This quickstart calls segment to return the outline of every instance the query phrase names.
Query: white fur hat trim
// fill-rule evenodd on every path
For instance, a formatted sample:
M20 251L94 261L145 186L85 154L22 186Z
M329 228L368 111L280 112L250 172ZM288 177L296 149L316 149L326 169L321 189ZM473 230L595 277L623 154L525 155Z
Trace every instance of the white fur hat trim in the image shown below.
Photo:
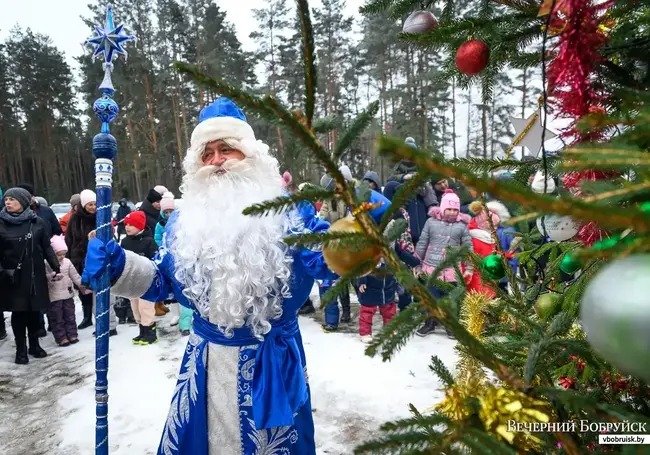
M250 125L242 120L232 117L214 117L205 120L197 125L192 134L191 141L191 149L196 151L203 150L205 145L211 142L223 139L235 139L241 141L245 139L250 139L255 140L255 135ZM251 151L241 150L246 156Z

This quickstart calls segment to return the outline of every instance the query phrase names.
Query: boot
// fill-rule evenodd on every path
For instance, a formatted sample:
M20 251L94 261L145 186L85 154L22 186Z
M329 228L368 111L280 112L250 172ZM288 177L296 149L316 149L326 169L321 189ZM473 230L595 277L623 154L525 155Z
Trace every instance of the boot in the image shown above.
M29 335L29 346L28 353L36 358L43 358L48 356L47 352L43 350L40 346L39 341L39 337L37 336Z
M422 327L416 331L416 335L423 337L428 335L434 332L437 325L436 321L432 319L427 319Z
M156 328L154 323L154 325L147 327L142 326L143 334L140 340L137 344L142 345L149 345L153 344L157 342Z
M334 332L338 330L338 327L330 324L323 324L322 327L323 331L326 333Z
M349 292L341 295L340 299L342 310L340 320L341 323L351 323L350 304L350 298Z
M162 302L156 302L155 305L155 316L157 316L157 317L166 315L166 314L169 310L166 308Z
M22 339L16 338L16 352L15 363L23 365L29 363L26 340L23 334Z
M311 314L315 312L315 309L311 300L309 298L299 310L298 313L300 315L306 315Z
M82 303L83 317L83 321L79 324L78 329L81 330L92 326L93 325L92 320L92 302L89 304Z
M174 326L178 325L180 318L180 310L179 303L174 302L170 304L172 314L172 318L170 322L170 326Z
M144 332L144 325L143 327L140 323L139 328L139 335L133 338L132 341L135 344L139 344L143 336Z

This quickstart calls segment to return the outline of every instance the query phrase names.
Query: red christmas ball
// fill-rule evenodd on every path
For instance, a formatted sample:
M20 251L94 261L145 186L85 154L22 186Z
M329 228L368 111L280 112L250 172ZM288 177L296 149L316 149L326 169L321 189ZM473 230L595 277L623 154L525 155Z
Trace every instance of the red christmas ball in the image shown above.
M467 75L476 75L485 69L489 62L490 55L490 51L486 43L480 40L476 40L472 39L464 43L458 48L455 59L456 65L459 71Z

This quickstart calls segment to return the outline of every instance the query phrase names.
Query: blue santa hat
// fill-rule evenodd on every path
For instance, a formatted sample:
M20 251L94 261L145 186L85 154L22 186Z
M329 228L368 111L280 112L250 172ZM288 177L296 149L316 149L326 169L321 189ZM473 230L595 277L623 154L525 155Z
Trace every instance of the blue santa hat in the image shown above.
M232 101L225 97L220 97L211 104L201 110L199 118L199 123L195 128L191 137L191 150L195 153L202 153L207 143L222 139L234 139L240 141L248 139L255 141L255 135L244 114L238 106ZM241 151L247 155L252 151L247 149Z

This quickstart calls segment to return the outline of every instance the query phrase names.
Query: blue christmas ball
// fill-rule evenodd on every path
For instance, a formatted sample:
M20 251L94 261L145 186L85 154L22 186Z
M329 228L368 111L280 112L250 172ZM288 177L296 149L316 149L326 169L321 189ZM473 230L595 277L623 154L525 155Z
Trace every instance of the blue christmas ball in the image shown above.
M119 107L115 101L106 94L100 98L95 101L93 105L93 110L98 119L103 123L110 123L116 118L119 113Z

